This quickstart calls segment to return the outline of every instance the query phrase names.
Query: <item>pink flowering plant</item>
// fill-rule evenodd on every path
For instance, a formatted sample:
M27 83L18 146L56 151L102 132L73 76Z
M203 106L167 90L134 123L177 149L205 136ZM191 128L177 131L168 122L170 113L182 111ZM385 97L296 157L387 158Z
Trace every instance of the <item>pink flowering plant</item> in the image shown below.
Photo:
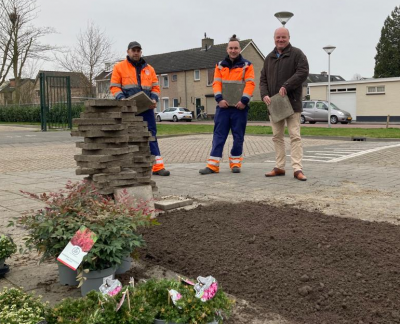
M142 204L132 208L122 196L117 203L112 197L100 195L88 181L74 183L68 182L65 189L48 194L44 193L40 195L24 192L29 197L44 202L47 206L37 211L25 214L17 219L17 224L27 229L29 234L25 241L27 249L36 249L41 255L41 261L57 258L64 248L74 236L79 229L84 226L98 237L92 249L89 248L92 238L88 236L88 232L82 232L72 243L82 244L88 253L84 258L82 265L83 269L94 270L101 270L120 264L123 258L132 254L145 243L141 235L137 233L138 227L158 224L155 220L150 219L151 211Z

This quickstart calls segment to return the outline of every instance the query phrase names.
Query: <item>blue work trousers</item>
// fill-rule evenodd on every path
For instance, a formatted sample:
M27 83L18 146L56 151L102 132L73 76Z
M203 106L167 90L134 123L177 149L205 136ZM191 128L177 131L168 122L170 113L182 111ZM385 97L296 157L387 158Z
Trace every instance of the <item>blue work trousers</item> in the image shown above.
M154 109L149 109L144 112L138 115L138 116L142 116L144 121L148 122L148 129L155 138L155 141L150 141L149 143L151 154L155 156L161 156L160 150L158 144L156 136L157 132L156 123L154 112Z
M243 152L243 145L247 121L247 117L249 108L247 106L244 110L240 110L234 107L221 108L217 105L216 112L214 119L214 130L213 137L212 148L210 156L217 157L222 157L223 149L230 130L231 130L233 138L233 145L230 153L232 157L233 156L241 156Z

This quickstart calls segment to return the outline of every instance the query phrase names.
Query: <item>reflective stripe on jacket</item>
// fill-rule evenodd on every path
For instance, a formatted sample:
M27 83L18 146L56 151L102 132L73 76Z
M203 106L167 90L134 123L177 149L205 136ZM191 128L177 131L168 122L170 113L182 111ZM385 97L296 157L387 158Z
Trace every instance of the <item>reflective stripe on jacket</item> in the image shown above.
M232 83L245 84L242 96L241 101L244 105L247 105L251 98L253 94L255 88L254 75L254 67L250 61L246 60L240 55L232 62L228 56L222 61L217 64L215 69L214 76L213 88L215 99L218 103L223 100L222 93L222 83Z
M142 59L143 63L140 67L140 79L138 83L136 69L128 59L126 59L116 64L113 70L110 85L110 90L116 99L122 99L133 95L141 91L145 92L151 99L158 101L158 97L160 93L160 89L157 77L154 68L148 64Z

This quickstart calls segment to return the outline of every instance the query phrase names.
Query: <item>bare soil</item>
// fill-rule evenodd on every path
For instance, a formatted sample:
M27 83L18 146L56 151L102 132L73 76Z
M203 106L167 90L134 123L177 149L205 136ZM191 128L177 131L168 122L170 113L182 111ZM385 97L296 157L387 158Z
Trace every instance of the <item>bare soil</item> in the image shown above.
M161 225L142 231L148 247L141 251L141 257L146 263L162 266L192 278L210 275L214 276L228 293L251 303L254 309L242 304L242 315L249 311L254 314L253 318L260 318L260 314L278 314L291 323L324 324L400 323L400 294L400 227L388 223L363 221L349 218L330 216L325 214L282 206L277 207L260 203L245 202L237 204L219 203L190 210L180 210L167 213L159 218ZM261 321L239 320L237 316L226 323L264 323ZM279 319L267 323L285 323Z

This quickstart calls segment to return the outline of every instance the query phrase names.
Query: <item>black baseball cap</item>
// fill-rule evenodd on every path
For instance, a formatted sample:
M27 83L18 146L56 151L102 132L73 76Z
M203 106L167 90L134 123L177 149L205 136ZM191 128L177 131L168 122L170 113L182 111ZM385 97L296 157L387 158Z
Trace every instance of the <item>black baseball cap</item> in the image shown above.
M130 42L128 46L128 50L134 48L138 47L138 48L142 49L141 45L137 42L135 41L131 42Z

